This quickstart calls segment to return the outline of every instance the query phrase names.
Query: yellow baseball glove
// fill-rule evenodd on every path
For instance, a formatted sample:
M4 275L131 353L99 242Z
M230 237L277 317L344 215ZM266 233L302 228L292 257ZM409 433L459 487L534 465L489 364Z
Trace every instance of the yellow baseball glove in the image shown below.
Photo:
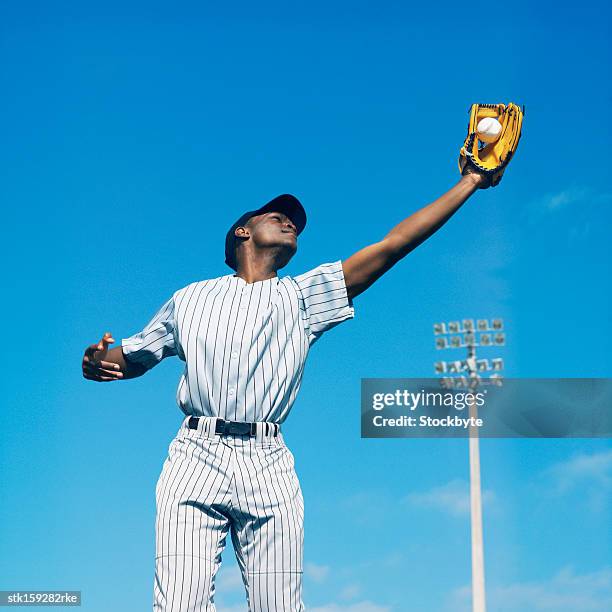
M481 187L485 188L496 186L500 182L506 167L512 158L517 148L521 135L524 108L519 108L516 104L510 103L507 106L503 104L472 104L467 136L460 151L459 162L459 169L462 175L472 172L476 172L484 176L486 180ZM501 123L501 131L496 141L486 144L479 140L477 128L480 121L485 118L493 118Z

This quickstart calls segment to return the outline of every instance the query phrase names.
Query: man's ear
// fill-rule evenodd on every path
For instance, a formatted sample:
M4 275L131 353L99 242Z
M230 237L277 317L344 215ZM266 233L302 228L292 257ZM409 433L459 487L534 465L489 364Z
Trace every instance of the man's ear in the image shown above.
M250 237L250 233L248 228L245 226L240 226L235 229L235 237L239 238L246 239Z

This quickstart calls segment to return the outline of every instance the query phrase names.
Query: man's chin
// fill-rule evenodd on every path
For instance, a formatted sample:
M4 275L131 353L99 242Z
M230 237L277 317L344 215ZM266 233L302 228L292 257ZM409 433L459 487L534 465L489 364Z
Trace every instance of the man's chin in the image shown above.
M290 245L284 245L278 250L276 260L279 269L286 266L295 254L297 251L297 244L294 243Z

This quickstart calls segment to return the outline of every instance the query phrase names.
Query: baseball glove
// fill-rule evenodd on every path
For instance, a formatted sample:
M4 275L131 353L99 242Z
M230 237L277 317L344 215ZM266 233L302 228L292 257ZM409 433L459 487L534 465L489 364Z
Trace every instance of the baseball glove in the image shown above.
M459 168L462 175L472 172L476 172L484 176L486 180L481 187L485 188L496 186L500 181L507 166L516 151L520 139L524 110L511 102L507 106L503 104L472 104L467 136L460 151L459 162ZM480 121L486 117L495 118L500 122L502 127L499 137L495 142L487 144L480 142L478 138L477 127Z

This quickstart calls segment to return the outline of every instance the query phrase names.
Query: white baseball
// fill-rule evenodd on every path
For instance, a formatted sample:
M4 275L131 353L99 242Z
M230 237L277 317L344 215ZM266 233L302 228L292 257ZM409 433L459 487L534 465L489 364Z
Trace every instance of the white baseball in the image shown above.
M497 119L489 117L485 117L477 124L477 133L478 137L482 142L489 143L497 141L501 133L502 127L501 123Z

